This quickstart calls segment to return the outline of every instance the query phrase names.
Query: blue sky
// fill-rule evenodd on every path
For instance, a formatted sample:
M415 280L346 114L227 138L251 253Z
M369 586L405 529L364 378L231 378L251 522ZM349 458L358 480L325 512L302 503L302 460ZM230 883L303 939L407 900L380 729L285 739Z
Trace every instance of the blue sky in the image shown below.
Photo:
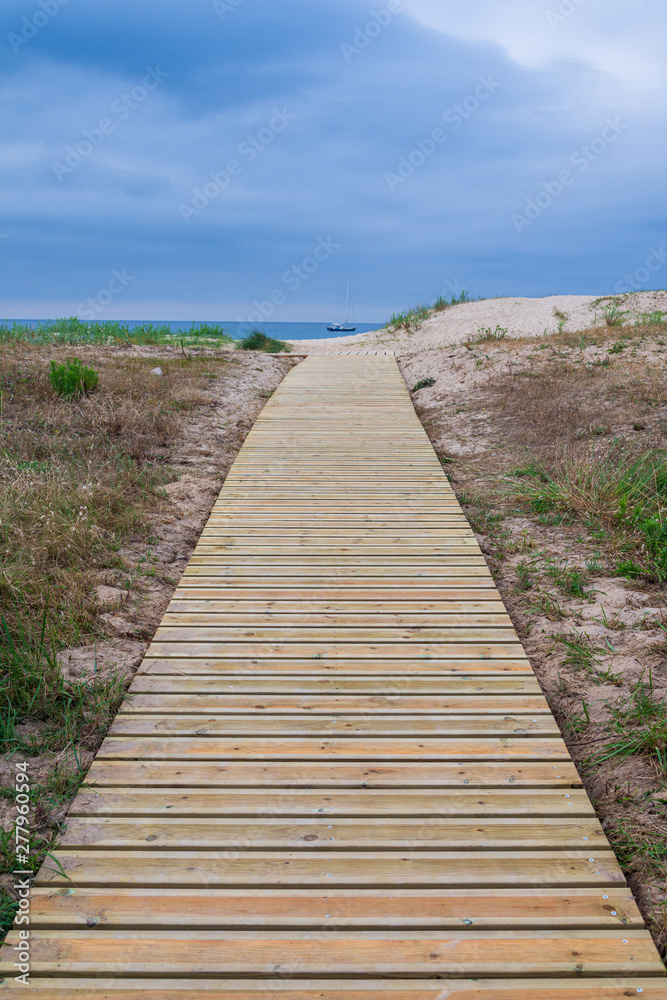
M339 315L346 277L352 278L358 321L384 320L391 312L463 288L479 295L604 294L622 286L667 241L665 55L667 8L662 0L502 0L315 0L3 0L0 15L2 129L0 133L0 216L1 318L73 315L87 308L101 319L245 320L263 310L272 320L325 320ZM667 258L643 285L667 288Z

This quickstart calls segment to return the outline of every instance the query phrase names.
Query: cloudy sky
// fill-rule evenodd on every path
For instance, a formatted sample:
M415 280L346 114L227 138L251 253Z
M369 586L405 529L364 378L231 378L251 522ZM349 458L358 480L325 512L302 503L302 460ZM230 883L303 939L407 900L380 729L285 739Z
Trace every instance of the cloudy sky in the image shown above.
M89 299L99 319L246 319L260 303L284 320L323 320L337 314L347 276L353 281L358 321L383 321L392 311L465 288L473 295L604 294L652 272L642 286L667 288L667 212L665 203L667 6L660 0L325 0L3 0L0 10L2 128L0 132L0 319L75 315Z

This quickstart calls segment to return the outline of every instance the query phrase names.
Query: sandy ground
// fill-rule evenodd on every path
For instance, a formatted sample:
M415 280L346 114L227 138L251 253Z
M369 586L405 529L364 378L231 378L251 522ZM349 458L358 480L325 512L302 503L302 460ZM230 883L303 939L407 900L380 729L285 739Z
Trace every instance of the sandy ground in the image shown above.
M451 307L429 319L417 331L392 333L385 329L367 333L323 340L307 340L291 341L294 350L305 353L330 354L353 352L360 350L387 349L403 355L422 350L460 344L483 328L505 328L510 337L535 336L558 331L562 318L556 311L566 316L564 329L574 332L604 324L604 314L607 306L616 304L621 311L627 312L626 323L632 323L642 314L659 310L667 311L667 290L606 297L564 295L541 298L498 298L466 303Z
M130 572L101 573L97 596L110 641L65 650L57 655L67 679L87 678L120 669L129 676L135 672L192 553L229 469L262 408L294 363L286 356L276 357L254 352L243 352L241 362L229 377L215 380L197 399L198 409L182 417L183 428L179 438L164 448L156 450L156 457L181 474L180 478L164 487L170 502L169 509L153 517L153 540L150 546L139 540L124 545L119 552ZM178 353L160 348L133 349L134 356L155 357L157 362ZM203 356L214 352L200 351Z
M663 647L667 605L664 588L614 576L614 555L582 524L551 525L508 505L496 495L497 481L545 443L544 422L531 429L529 397L538 398L540 412L552 406L554 434L563 411L574 432L590 446L641 435L648 445L664 447L667 436L667 405L662 389L667 371L667 346L661 338L633 343L621 354L609 354L618 332L610 329L608 343L500 342L467 349L463 343L482 327L506 327L510 337L535 336L557 331L562 320L553 310L567 314L566 329L574 332L604 323L604 307L614 300L632 322L641 314L667 309L667 291L603 300L579 296L479 301L449 308L412 334L391 335L386 331L330 340L294 342L294 353L332 353L388 349L396 352L408 389L427 376L435 383L413 394L416 409L468 515L539 680L565 732L570 751L583 772L586 786L615 845L623 849L622 831L628 827L641 843L663 842L667 836L667 783L655 764L635 757L619 766L587 767L589 755L608 739L605 726L649 671L657 701L667 693L667 653ZM247 353L232 378L212 381L193 413L183 415L184 433L159 456L182 475L166 487L169 505L153 518L151 543L129 541L120 552L126 569L100 573L96 591L107 640L65 650L59 656L64 675L74 681L116 669L129 676L135 671L205 523L221 483L259 411L296 359ZM664 875L640 856L631 866L630 883L660 945L666 941ZM589 599L568 596L554 581L553 569L572 567L588 572ZM589 643L595 654L589 670L567 662L562 641L575 638ZM548 613L538 601L546 595L559 603L558 615ZM147 348L136 352L160 362L165 350ZM46 774L54 762L49 756L34 762ZM65 815L65 799L49 818L51 824ZM91 750L81 756L85 767L93 756ZM526 586L522 566L534 581ZM591 717L585 726L581 719L583 710Z
M128 538L118 552L119 562L117 569L101 569L97 575L96 597L99 608L99 630L106 638L63 650L56 655L67 682L93 682L119 672L129 681L139 665L203 529L225 477L247 435L269 397L296 362L285 355L278 357L252 352L239 352L234 368L211 381L205 388L181 392L179 399L194 406L181 414L179 434L165 445L154 449L153 460L167 465L181 476L165 486L166 506L151 515L151 540ZM179 350L162 347L83 347L76 352L87 363L131 357L153 358L157 368L167 360L179 359ZM46 781L56 764L73 771L77 760L85 771L94 757L94 750L78 748L75 761L69 748L56 755L47 753L31 758L31 775L38 781ZM65 815L70 803L66 797L46 815L40 811L37 833L46 835ZM6 757L0 757L0 789L11 786L13 770ZM10 800L0 800L0 829L7 829L14 816ZM44 727L43 723L27 723L17 728L26 737ZM194 356L213 356L217 352L196 349Z
M497 585L607 833L625 861L629 881L661 949L667 942L665 864L656 860L667 838L667 772L653 760L636 755L622 761L591 765L590 758L616 737L609 727L614 712L625 710L637 686L652 684L652 696L658 704L667 698L667 596L663 585L618 576L614 567L622 556L613 539L581 520L562 524L519 507L503 490L504 478L534 458L555 462L560 446L607 452L616 440L637 451L667 446L667 345L660 332L629 339L619 354L612 351L620 332L610 328L595 342L561 338L473 345L433 346L433 333L415 333L412 348L397 358L408 389L427 377L435 383L412 394L416 410L468 516ZM587 598L574 597L558 583L558 573L574 569L586 575ZM566 642L584 643L592 652L590 664L568 660ZM449 323L453 314L492 308L493 303L476 303L452 309L443 320ZM641 297L640 312L662 307L659 296ZM485 325L495 324L503 313L489 314ZM534 309L560 300L551 299L535 302ZM430 341L417 347L421 335Z

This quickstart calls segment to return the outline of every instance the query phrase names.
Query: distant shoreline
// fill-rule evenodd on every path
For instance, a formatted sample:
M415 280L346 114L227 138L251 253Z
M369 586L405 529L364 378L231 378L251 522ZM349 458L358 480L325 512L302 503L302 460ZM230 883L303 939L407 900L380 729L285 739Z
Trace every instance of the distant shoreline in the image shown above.
M106 320L102 316L95 322L106 323L118 323L130 329L149 326L159 327L169 326L175 333L187 333L194 326L209 324L221 327L235 340L240 340L253 330L260 329L269 336L285 341L338 339L325 328L331 319L320 322L288 321L274 321L257 324L235 321L173 320ZM5 319L0 322L9 325L41 325L56 321L52 317L41 319ZM357 323L357 332L362 335L382 328L382 322L377 323Z

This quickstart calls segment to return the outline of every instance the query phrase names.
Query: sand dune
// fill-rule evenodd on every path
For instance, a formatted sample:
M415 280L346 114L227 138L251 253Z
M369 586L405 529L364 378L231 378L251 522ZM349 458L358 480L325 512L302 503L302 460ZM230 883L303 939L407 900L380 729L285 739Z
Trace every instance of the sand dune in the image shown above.
M561 295L542 298L498 298L465 303L451 307L427 320L418 331L393 333L385 329L372 332L322 340L303 340L291 341L295 349L311 353L337 353L376 348L391 349L401 354L460 343L477 333L480 329L499 326L508 330L508 336L536 336L557 331L562 320L556 311L566 316L564 330L577 331L604 324L605 307L614 305L627 314L624 322L633 323L641 314L660 310L667 313L667 291L652 291L602 298L591 296Z

